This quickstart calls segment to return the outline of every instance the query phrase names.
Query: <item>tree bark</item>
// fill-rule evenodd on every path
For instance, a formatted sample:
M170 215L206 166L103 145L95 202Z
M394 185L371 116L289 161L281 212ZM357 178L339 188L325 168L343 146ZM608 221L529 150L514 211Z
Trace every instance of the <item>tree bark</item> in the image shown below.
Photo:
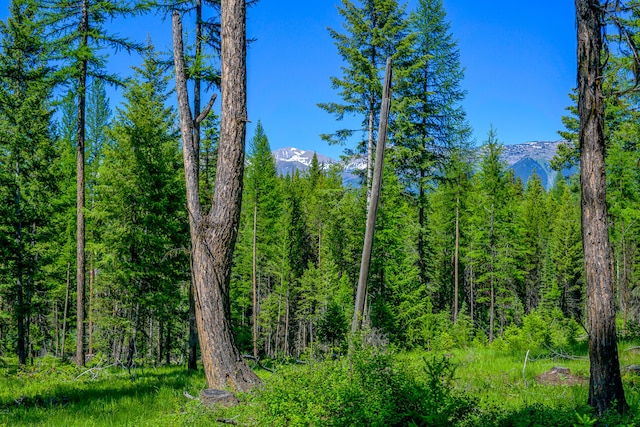
M587 293L590 368L589 403L599 416L615 406L620 413L628 410L621 379L618 355L615 319L614 280L612 254L608 233L606 195L604 120L601 55L603 46L602 28L604 24L602 6L598 0L576 0L577 33L578 45L577 53L578 65L578 106L580 122L580 133L582 209L582 235Z
M236 346L231 324L229 291L232 256L237 234L241 203L244 156L245 130L247 120L246 105L246 6L244 0L221 0L221 49L222 79L221 83L222 105L218 162L211 212L204 216L199 198L198 165L198 147L194 142L194 123L189 105L184 64L181 21L178 13L174 12L172 17L175 71L182 138L191 241L192 263L196 308L196 319L204 369L209 388L231 388L240 391L249 390L260 382L259 378L244 362Z
M455 233L454 264L454 297L453 318L453 322L456 323L457 322L459 307L459 233L460 235L459 226L459 220L460 198L458 194L456 198L455 225Z
M192 277L190 284L189 293L189 335L188 344L189 348L188 355L188 370L197 370L197 342L198 338L197 331L195 309L195 298L193 286L194 281ZM196 62L201 58L202 52L202 0L196 0L195 52ZM194 77L194 116L199 118L201 107L201 81L200 74L196 73ZM193 123L194 129L193 135L194 141L194 146L198 148L198 166L199 164L200 130L200 122L196 121ZM208 152L206 161L208 163Z
M198 336L197 329L195 308L194 281L192 276L189 287L189 333L188 344L189 348L188 363L188 370L197 370L197 346Z
M76 364L83 367L85 363L84 344L85 294L85 219L84 215L85 195L85 116L87 69L87 60L80 60L79 65L78 95L77 140L77 249L76 260L77 290L76 349ZM82 5L80 30L82 34L81 46L87 46L89 29L88 22L88 7L87 0L83 0Z
M253 301L252 318L253 340L253 355L256 359L258 356L258 349L257 345L258 337L258 315L257 292L257 211L258 199L256 194L253 217L253 236L252 243L253 247L252 254L252 279Z
M377 214L379 200L381 189L384 155L388 117L390 107L391 89L391 58L387 59L382 102L377 145L376 150L375 168L371 190L371 200L368 206L367 220L358 285L357 289L355 306L351 329L352 333L357 332L360 328L364 310L367 282Z

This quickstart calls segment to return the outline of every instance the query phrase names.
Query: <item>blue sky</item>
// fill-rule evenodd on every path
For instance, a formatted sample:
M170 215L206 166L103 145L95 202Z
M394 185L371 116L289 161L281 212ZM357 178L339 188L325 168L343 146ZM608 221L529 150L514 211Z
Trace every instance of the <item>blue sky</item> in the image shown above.
M562 129L561 118L570 102L568 94L575 85L576 75L574 4L568 1L523 2L510 0L495 0L490 2L465 0L445 0L444 4L454 38L458 40L465 77L463 85L467 95L464 105L477 143L483 142L491 125L497 130L499 140L506 144L520 143L533 140L558 140L557 130ZM335 1L263 0L250 11L248 28L251 36L258 39L249 51L249 113L252 120L261 120L273 148L291 145L301 148L313 149L337 158L343 147L326 145L317 135L341 128L330 115L316 107L317 102L337 100L336 93L330 88L329 76L339 75L342 63L326 27L341 29L343 21L338 14ZM408 9L413 9L418 1L409 1Z
M477 143L483 142L491 124L497 130L499 140L506 144L520 143L533 140L558 140L557 131L562 128L561 118L570 102L568 94L575 85L576 76L574 4L569 1L548 0L542 2L455 0L443 0L454 38L458 40L462 65L465 69L463 88L468 91L464 106ZM336 6L339 0L262 0L248 11L248 36L257 40L248 49L248 107L250 121L247 136L251 137L258 119L262 122L273 149L289 146L313 150L337 158L345 147L327 145L318 135L331 132L344 126L315 105L319 102L339 101L336 93L330 86L330 76L339 76L342 63L326 27L341 29L343 23ZM111 23L114 32L144 42L149 34L158 50L171 50L170 23L155 14L140 18ZM109 60L109 69L125 75L129 74L131 65L138 65L140 60L121 53ZM0 0L0 18L6 18L8 1ZM120 95L112 90L109 95L115 103L119 102ZM407 10L414 9L418 0L409 0ZM185 21L185 31L190 30L190 24ZM218 110L219 100L213 108Z

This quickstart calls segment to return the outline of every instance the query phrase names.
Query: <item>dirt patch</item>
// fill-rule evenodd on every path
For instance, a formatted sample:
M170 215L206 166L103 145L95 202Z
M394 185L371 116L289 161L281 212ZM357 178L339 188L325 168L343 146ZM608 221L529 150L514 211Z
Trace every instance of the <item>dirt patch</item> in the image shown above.
M541 374L536 377L536 381L543 385L573 385L584 384L588 382L588 379L584 377L572 374L571 373L569 368L555 367L549 371Z

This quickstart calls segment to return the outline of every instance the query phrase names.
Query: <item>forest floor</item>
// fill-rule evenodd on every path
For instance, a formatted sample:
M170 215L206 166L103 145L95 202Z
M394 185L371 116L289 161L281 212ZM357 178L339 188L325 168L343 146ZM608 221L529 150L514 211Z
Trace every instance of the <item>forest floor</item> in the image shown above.
M640 376L633 370L640 365L640 353L635 345L621 343L620 356L627 399L632 409L627 417L611 416L597 424L587 405L589 367L585 348L573 354L548 351L539 353L501 352L486 348L457 350L437 355L427 352L401 352L383 360L369 354L346 363L334 360L302 365L280 365L274 374L259 370L266 384L257 392L240 395L241 404L231 408L211 410L185 395L197 396L206 385L202 370L190 373L182 366L142 367L129 371L120 367L93 367L80 370L71 364L51 358L37 359L31 364L18 370L14 359L0 359L0 426L187 426L191 427L229 424L246 425L389 425L538 426L640 425ZM414 401L419 403L411 413Z

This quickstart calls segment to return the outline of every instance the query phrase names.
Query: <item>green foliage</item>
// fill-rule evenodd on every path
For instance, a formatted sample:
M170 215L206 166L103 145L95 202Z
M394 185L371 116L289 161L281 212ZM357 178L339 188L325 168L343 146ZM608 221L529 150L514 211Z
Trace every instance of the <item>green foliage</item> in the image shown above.
M46 295L57 279L54 265L58 249L54 243L59 231L52 220L54 212L52 202L60 193L59 154L56 149L52 121L53 110L50 98L53 90L48 63L49 47L45 42L37 2L17 0L11 2L9 19L0 23L1 50L0 59L0 248L0 310L5 313L0 319L0 328L11 332L4 334L0 332L0 348L17 352L21 364L26 363L27 353L34 354L43 347L46 313L52 308Z
M445 359L424 361L419 379L392 355L370 347L362 347L352 352L345 358L314 363L303 367L288 367L281 370L276 377L272 377L258 394L255 403L259 409L256 419L260 425L280 426L289 425L327 425L340 426L363 425L381 426L392 425L419 425L430 426L449 425L462 418L471 405L471 401L453 392L454 367Z
M321 135L323 139L333 143L343 144L359 130L366 130L364 139L357 143L357 148L349 152L367 153L371 156L378 128L379 115L382 92L381 78L384 73L386 58L391 57L395 59L404 57L409 49L410 38L407 34L407 23L404 17L404 8L395 0L368 0L356 3L350 0L342 0L337 12L345 19L344 34L334 29L329 30L340 55L345 63L342 77L331 77L331 86L338 90L342 103L335 102L321 103L317 105L340 121L346 116L354 116L361 121L361 129L342 129L330 134Z
M104 148L104 158L100 165L94 208L89 217L99 227L101 234L97 250L100 273L98 283L98 311L101 321L100 335L102 350L113 349L112 343L125 334L130 342L136 341L136 331L143 323L154 318L170 327L172 320L182 312L178 309L184 297L179 284L188 280L188 262L185 249L187 232L184 209L184 191L180 181L181 169L174 109L164 106L168 96L167 86L169 77L165 74L153 47L149 46L143 66L134 68L136 75L128 83L124 93L125 105L117 111L117 117L107 132L110 141ZM116 353L111 356L117 360L120 355Z

